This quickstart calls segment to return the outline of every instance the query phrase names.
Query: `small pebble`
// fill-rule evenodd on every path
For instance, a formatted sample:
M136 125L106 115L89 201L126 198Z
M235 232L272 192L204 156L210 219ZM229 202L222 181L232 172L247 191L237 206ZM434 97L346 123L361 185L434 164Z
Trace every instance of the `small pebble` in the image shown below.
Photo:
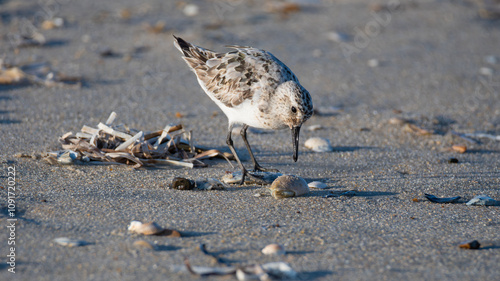
M154 245L147 241L143 240L138 240L133 243L133 245L134 247L142 249L154 250L155 249Z
M261 252L266 255L285 255L286 252L283 246L278 244L270 244L263 248Z
M466 249L478 249L480 248L480 244L477 240L474 240L470 241L463 243L459 245L459 248Z
M191 190L194 188L195 184L193 181L188 179L179 177L175 177L172 181L171 186L172 189L183 190Z
M448 163L451 163L449 164L454 163L459 163L459 160L456 158L450 158L448 159Z
M331 145L329 140L325 138L313 137L315 138L309 138L304 144L306 148L310 149L315 152L329 152L333 151L333 147Z
M467 149L468 148L464 145L453 145L452 148L453 151L460 153L465 153Z

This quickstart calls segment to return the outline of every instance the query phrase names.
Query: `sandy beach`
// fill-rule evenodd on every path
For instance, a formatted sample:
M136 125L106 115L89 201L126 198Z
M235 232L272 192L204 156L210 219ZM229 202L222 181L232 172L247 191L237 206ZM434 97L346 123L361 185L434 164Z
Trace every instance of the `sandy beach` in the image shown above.
M485 18L477 3L489 1L336 1L330 0L264 1L221 0L199 1L78 1L72 0L38 1L0 0L0 55L5 69L43 63L64 77L77 77L76 81L49 84L50 77L0 84L0 205L1 209L0 272L1 280L237 280L234 276L203 277L189 273L183 264L186 257L192 266L233 267L282 261L290 265L299 280L496 280L500 274L500 206L468 206L464 203L480 194L500 201L500 20ZM57 139L67 132L79 132L83 125L95 126L117 112L116 122L144 131L160 130L170 123L181 124L191 132L196 145L229 152L226 142L227 119L221 110L207 97L173 45L173 34L214 51L228 51L224 46L234 44L260 48L271 52L291 68L312 97L316 113L302 127L298 161L293 163L290 131L249 131L248 137L260 164L307 180L325 182L328 189L314 189L304 196L275 200L264 185L232 185L224 190L176 190L167 188L175 176L195 180L221 177L237 170L221 159L203 160L209 167L192 169L168 166L135 169L125 165L51 165L39 159L17 156L21 153L38 155L63 149ZM129 233L127 228L132 220L157 223L163 227L179 231L183 237L143 236ZM329 139L333 152L314 152L304 147L305 140L316 136ZM287 254L279 256L265 255L260 250L272 242L283 245ZM444 204L428 202L423 193L444 197L462 196L458 203ZM234 137L236 149L247 167L251 167L250 158L240 137ZM60 237L84 240L86 245L68 248L53 241ZM459 244L475 239L482 245L477 250L459 248ZM153 249L137 246L138 239L148 241ZM200 243L220 260L201 252ZM43 42L32 42L34 34L43 34ZM336 196L350 190L354 196ZM452 147L466 147L463 154Z

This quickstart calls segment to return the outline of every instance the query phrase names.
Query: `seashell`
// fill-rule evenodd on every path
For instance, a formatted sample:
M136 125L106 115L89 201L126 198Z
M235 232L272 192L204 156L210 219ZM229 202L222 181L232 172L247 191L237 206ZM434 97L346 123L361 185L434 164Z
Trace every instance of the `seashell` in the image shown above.
M498 60L497 59L495 56L490 55L485 57L484 56L484 60L486 63L494 65L497 64Z
M454 203L458 201L461 197L460 196L444 198L439 198L433 195L424 193L424 196L430 201L434 203Z
M339 43L346 42L350 40L350 36L347 34L334 31L333 31L326 33L326 38L331 41Z
M187 4L183 9L183 13L187 16L191 17L196 16L199 12L199 7L197 5L193 4Z
M328 139L324 138L315 137L313 138L309 138L305 143L305 147L312 150L316 152L329 152L333 151L333 148L330 143Z
M206 180L202 180L196 181L196 187L202 190L223 190L227 188L228 186L224 183L214 178L209 178Z
M492 76L494 71L493 70L493 69L486 67L482 67L479 69L479 73L482 75L487 76Z
M291 175L283 175L274 180L271 186L271 194L274 198L278 199L297 196L303 195L309 193L309 188L305 180L297 176Z
M262 253L266 255L285 255L286 252L283 246L278 244L269 244L261 250Z
M374 68L379 66L380 64L379 60L375 59L371 59L367 61L367 65L370 67Z
M254 280L272 280L272 279L264 270L260 265L255 265L253 266L249 266L244 269L241 268L237 268L235 273L237 280L241 281Z
M190 190L194 188L195 184L193 181L188 179L179 177L175 177L172 181L171 186L172 189L185 190Z
M393 117L388 120L388 123L392 125L399 125L401 126L407 123L408 123L408 121L402 118L397 117Z
M480 243L476 240L471 240L473 241L468 241L463 243L459 245L459 248L468 249L479 249L480 247Z
M282 279L288 279L286 280L298 278L297 277L297 272L293 270L289 264L284 262L270 262L272 263L268 263L261 265L264 270L264 271L270 275L275 276Z
M319 181L313 181L308 184L308 187L313 188L321 189L325 189L329 187L324 183Z
M468 148L464 145L453 145L452 148L453 151L460 153L465 153L467 149Z
M86 241L77 239L73 239L65 237L58 237L60 238L55 238L53 241L58 244L63 246L72 247L84 246L88 244Z
M472 206L470 205L481 206L500 206L500 201L497 201L488 196L484 195L478 195L466 203L466 205Z
M325 128L321 125L317 124L316 125L312 125L306 128L310 131L315 131L320 130Z
M155 246L149 242L144 240L138 240L133 243L133 245L134 247L142 249L154 250L155 248Z
M129 232L145 235L158 235L164 231L164 229L154 222L147 223L143 223L139 221L132 221L129 226L128 228Z

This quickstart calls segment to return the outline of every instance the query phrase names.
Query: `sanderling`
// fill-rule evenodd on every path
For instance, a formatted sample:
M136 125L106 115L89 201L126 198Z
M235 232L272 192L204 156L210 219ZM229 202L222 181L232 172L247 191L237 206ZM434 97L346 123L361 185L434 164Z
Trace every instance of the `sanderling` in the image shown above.
M237 161L242 171L241 185L243 184L246 176L258 182L258 177L249 173L242 164L234 148L231 134L234 125L238 124L243 126L240 133L254 165L254 171L277 171L263 168L257 163L246 137L246 132L249 126L264 129L279 129L290 128L292 133L293 147L293 159L297 162L299 135L300 127L313 113L312 99L308 91L300 84L298 79L289 68L269 52L251 47L235 46L226 46L236 50L226 53L217 53L194 45L174 35L174 45L183 53L183 58L197 77L199 83L205 92L221 109L227 116L229 125L226 142Z

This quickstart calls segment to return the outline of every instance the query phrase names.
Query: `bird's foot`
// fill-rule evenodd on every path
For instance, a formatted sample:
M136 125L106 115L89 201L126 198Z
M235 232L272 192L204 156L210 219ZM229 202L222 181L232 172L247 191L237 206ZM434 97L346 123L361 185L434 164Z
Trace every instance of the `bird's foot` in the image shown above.
M258 164L254 166L253 172L258 172L256 171L264 172L279 173L279 170L270 168L266 168L262 167Z
M249 182L260 185L266 185L270 184L270 182L265 180L264 177L264 175L253 174L248 172L249 171L244 170L242 174L242 178L240 182L240 185L242 185L245 183L245 179L248 179Z

